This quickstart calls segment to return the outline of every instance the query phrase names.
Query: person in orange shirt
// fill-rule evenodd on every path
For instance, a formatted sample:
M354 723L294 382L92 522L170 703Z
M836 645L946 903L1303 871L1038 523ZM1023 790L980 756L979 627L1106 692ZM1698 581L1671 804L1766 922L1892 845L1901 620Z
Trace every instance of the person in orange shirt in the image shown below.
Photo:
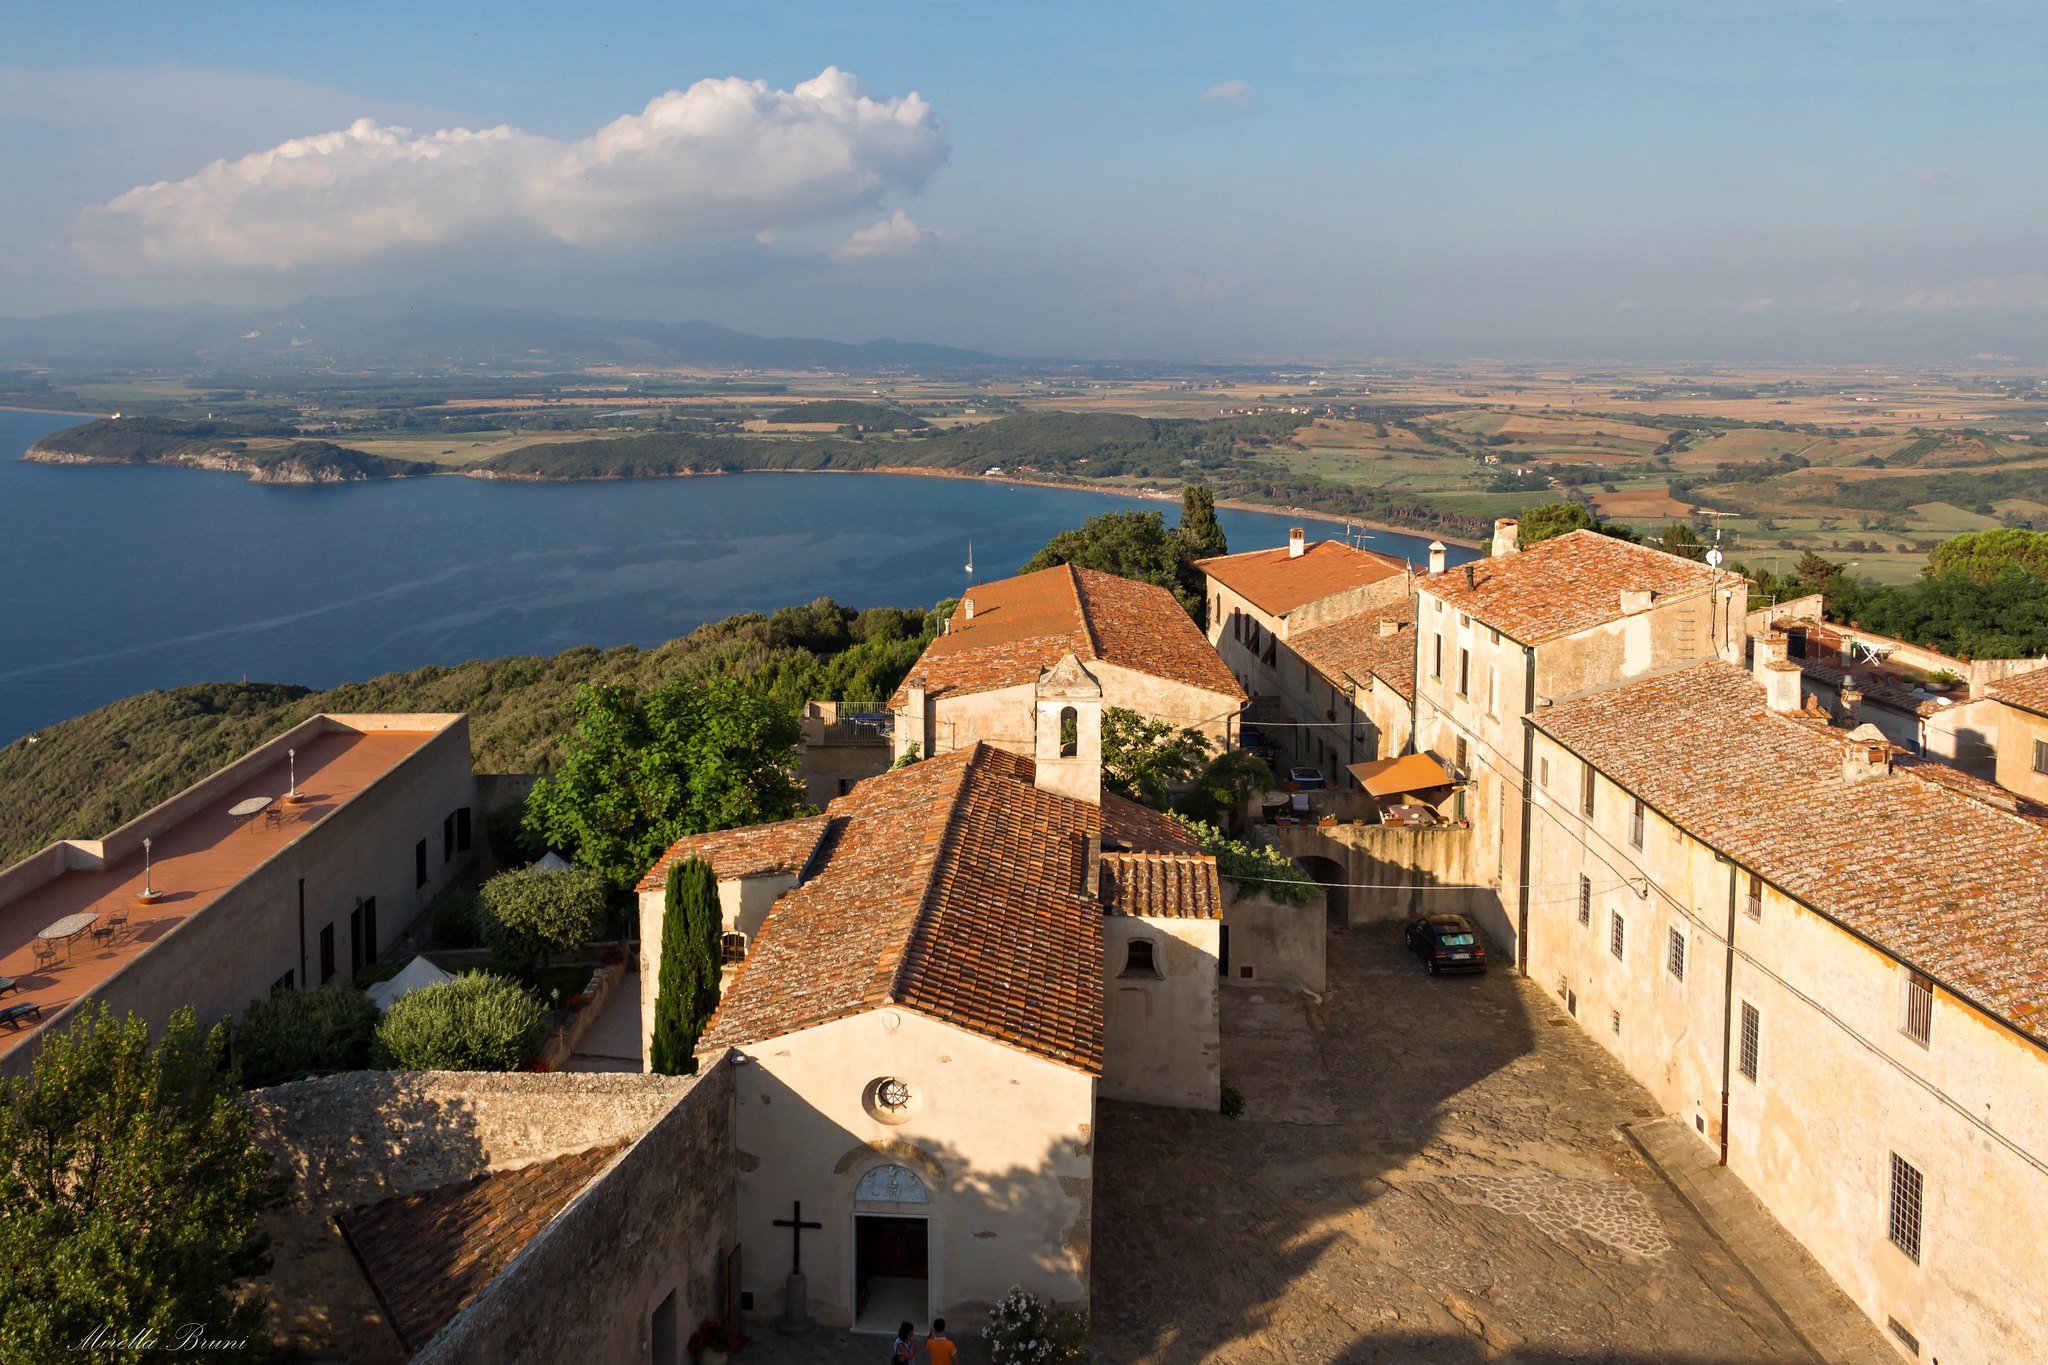
M945 1321L942 1317L933 1320L931 1332L923 1345L931 1365L956 1365L958 1357L956 1344L945 1336Z

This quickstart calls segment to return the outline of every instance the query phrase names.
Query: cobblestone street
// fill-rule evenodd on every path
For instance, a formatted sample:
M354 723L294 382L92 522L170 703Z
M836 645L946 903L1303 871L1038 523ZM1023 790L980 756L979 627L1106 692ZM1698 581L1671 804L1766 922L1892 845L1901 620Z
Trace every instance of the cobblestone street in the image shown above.
M1246 1097L1243 1119L1131 1105L1101 1105L1093 1270L1098 1349L1107 1361L1626 1362L1695 1365L1809 1361L1814 1359L1745 1271L1622 1136L1620 1126L1656 1114L1647 1096L1531 983L1498 969L1480 978L1430 978L1402 949L1400 927L1376 924L1330 937L1331 996L1319 1006L1283 990L1228 988L1224 995L1224 1079Z

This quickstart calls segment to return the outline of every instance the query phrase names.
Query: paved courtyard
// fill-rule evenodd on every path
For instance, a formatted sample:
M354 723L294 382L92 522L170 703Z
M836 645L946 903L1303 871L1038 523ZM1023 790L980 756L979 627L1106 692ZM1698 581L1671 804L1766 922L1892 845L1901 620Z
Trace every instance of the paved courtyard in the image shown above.
M1329 998L1319 1006L1285 990L1230 988L1224 994L1224 1079L1246 1096L1243 1119L1123 1104L1101 1106L1093 1247L1097 1348L1106 1361L1599 1362L1687 1365L1805 1362L1814 1359L1751 1278L1621 1134L1621 1125L1657 1114L1647 1095L1531 983L1500 969L1479 978L1431 978L1403 951L1399 927L1380 925L1331 936Z

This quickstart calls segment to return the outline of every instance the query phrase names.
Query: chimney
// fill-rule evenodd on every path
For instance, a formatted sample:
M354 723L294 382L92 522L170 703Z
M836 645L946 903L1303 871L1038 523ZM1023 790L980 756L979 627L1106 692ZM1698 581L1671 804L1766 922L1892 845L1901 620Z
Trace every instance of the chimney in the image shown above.
M1619 594L1619 610L1622 615L1634 615L1650 609L1654 603L1656 594L1652 590L1644 589L1621 590Z
M1463 566L1466 589L1470 590L1476 588L1476 567L1474 563L1468 562Z
M1378 633L1381 638L1387 638L1398 634L1402 627L1402 623L1396 620L1382 619L1378 622Z
M902 722L894 728L900 745L897 756L901 757L914 744L920 758L932 758L931 737L931 718L928 704L926 679L921 673L907 679L907 698Z
M1289 536L1289 558L1297 558L1305 554L1305 528L1295 527L1290 529Z
M1429 556L1429 572L1432 576L1441 574L1445 571L1446 563L1446 547L1439 541L1433 541L1428 548Z
M1856 728L1859 709L1864 695L1852 678L1845 677L1839 692L1839 705L1836 719L1844 728Z
M1885 776L1891 772L1891 745L1875 726L1864 724L1852 731L1843 753L1843 776L1845 783L1853 784Z
M1492 544L1492 556L1499 557L1515 553L1519 550L1519 521L1514 518L1497 518L1494 524L1494 532Z
M965 621L970 621L974 620L975 610L974 598L967 596L962 599L962 609Z

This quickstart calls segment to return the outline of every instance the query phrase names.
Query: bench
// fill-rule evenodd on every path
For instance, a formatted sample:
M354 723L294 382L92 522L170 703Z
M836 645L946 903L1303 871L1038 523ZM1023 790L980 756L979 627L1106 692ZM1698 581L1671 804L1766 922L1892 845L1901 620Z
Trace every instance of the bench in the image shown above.
M0 1009L0 1023L4 1023L12 1030L19 1031L21 1019L31 1018L40 1023L40 1004L29 1002Z

